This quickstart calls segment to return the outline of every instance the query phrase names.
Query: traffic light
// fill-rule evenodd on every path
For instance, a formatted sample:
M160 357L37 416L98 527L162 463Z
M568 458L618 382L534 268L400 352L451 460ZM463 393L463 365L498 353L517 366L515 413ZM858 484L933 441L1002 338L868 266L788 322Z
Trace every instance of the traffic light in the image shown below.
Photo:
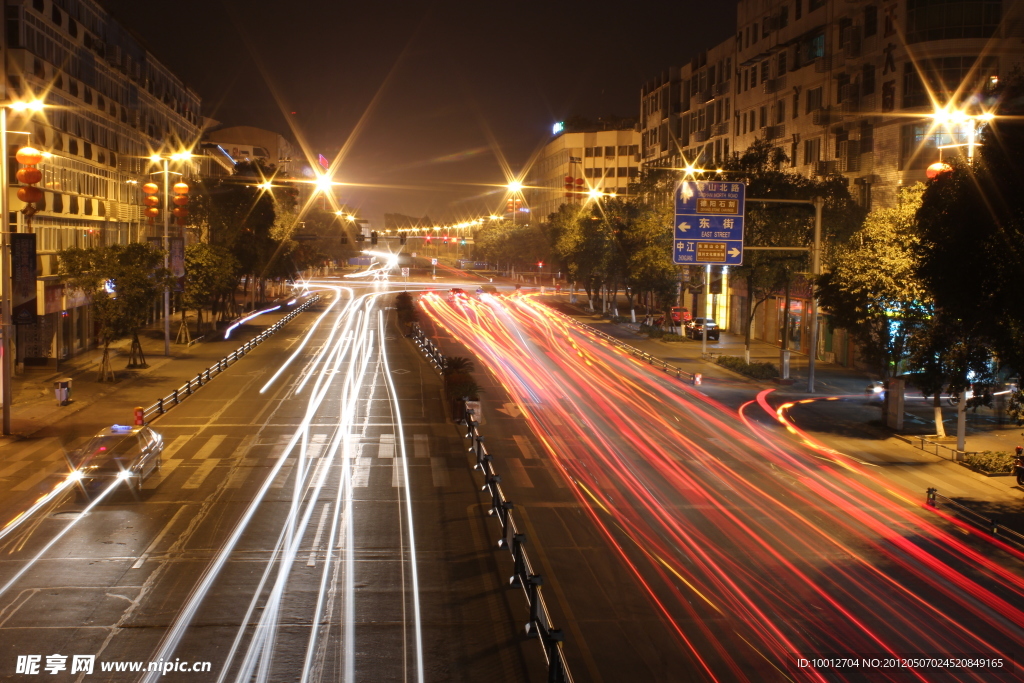
M399 237L399 241L400 245L405 245L407 241L407 237L403 232Z
M377 245L378 243L378 235L376 231L371 231L370 239L371 243L371 245Z

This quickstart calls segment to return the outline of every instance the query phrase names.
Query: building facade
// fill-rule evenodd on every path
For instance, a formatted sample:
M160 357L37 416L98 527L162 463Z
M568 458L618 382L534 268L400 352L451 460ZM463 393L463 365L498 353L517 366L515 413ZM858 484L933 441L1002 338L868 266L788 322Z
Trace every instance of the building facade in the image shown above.
M206 133L203 141L218 145L230 155L235 162L258 160L273 166L280 171L294 177L305 163L305 159L292 143L283 136L275 132L250 126L236 126L215 129Z
M7 0L3 50L8 100L41 98L47 107L37 114L12 112L9 129L27 132L8 135L8 161L12 183L17 166L12 153L27 143L48 154L41 164L43 197L30 221L19 211L11 230L36 233L38 323L17 326L17 363L52 364L87 348L94 337L87 302L58 283L56 253L61 249L135 242L162 235L162 226L148 223L143 214L140 184L162 177L153 174L160 169L147 158L153 153L191 149L198 140L201 120L199 95L187 87L94 0ZM8 190L12 213L26 204L16 198L16 187Z
M640 100L644 167L714 168L732 152L742 152L756 139L766 139L786 153L792 170L807 176L839 176L846 180L852 196L867 209L894 204L899 188L926 179L925 168L948 155L969 153L983 122L973 117L984 113L992 89L1024 61L1024 6L1013 0L739 0L736 35L644 85ZM782 296L761 307L754 327L756 338L781 344ZM811 344L806 322L811 292L802 290L793 297L790 312L795 324L790 341L793 348L808 352ZM820 335L818 351L824 358L853 362L849 344L840 332ZM721 321L735 332L742 333L742 311L749 302L741 284L729 285L729 319Z
M639 176L640 158L640 135L634 126L602 130L595 127L591 129L575 130L571 128L556 133L551 140L541 151L532 167L525 184L524 196L529 209L536 220L543 222L564 203L581 203L588 200L590 190L620 196L627 196L629 183L636 182ZM567 190L568 185L574 187L572 191Z

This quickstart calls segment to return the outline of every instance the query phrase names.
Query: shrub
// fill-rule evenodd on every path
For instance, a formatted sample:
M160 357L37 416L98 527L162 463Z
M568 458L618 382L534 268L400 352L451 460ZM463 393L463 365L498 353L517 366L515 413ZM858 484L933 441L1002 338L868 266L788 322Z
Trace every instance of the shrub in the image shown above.
M673 333L666 333L661 337L662 341L671 342L680 342L685 341L685 337L681 335Z
M722 366L740 373L755 379L771 379L779 376L779 372L776 366L769 362L756 362L747 363L740 357L722 355L718 357L717 363Z
M1001 451L986 451L979 453L970 453L966 454L962 462L970 468L990 473L1012 473L1013 469L1014 457L1012 453Z
M629 319L622 316L614 316L610 319L612 323L619 324L626 323L630 321Z

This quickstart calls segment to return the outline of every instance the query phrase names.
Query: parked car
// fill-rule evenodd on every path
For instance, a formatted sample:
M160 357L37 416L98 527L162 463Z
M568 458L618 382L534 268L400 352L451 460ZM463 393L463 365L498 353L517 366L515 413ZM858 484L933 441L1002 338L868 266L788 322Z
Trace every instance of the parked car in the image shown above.
M677 326L683 323L688 323L691 319L691 315L687 308L686 307L672 307L671 312L672 324ZM654 325L659 326L665 324L665 316L662 315L654 320Z
M79 483L84 493L94 492L119 480L123 479L133 492L141 491L142 482L161 467L164 444L161 436L149 427L116 424L103 430L70 456L71 463L79 479Z
M684 328L686 336L695 339L702 339L704 334L704 328L706 323L708 340L718 341L720 336L720 331L715 321L711 319L700 318L696 318L687 322Z

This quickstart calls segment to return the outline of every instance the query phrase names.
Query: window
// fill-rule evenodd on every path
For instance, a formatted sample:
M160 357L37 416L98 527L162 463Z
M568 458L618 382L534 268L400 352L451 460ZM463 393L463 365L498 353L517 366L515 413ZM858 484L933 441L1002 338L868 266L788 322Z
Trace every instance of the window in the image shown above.
M743 70L742 81L742 91L746 91L748 88L748 74L746 70Z
M84 142L84 151L83 155L85 158L92 159L92 145L88 142Z
M86 104L92 104L93 102L92 90L86 86L84 89L84 100Z
M826 5L827 0L808 0L808 12L812 12Z
M760 81L763 82L767 81L770 77L770 64L769 60L764 60L760 66Z
M877 6L869 5L864 8L864 36L867 37L877 34L878 13Z
M1002 3L998 0L906 0L907 43L936 40L991 37L1000 23Z
M617 167L617 177L623 178L628 177L628 168L620 166L621 167Z
M604 146L604 153L605 157L615 157L615 146Z
M630 145L629 148L629 154L635 155L639 154L639 146L637 145Z
M767 106L761 106L759 109L759 127L764 129L767 125Z
M777 76L781 76L787 73L787 62L788 52L784 50L779 53L777 60Z
M33 0L32 5L35 10L41 14L44 10L44 0Z
M63 16L61 12L55 4L51 9L51 19L54 24L59 27L62 26Z
M782 124L785 120L785 108L786 103L784 99L781 99L776 103L775 108L776 117L775 124Z
M807 90L806 107L806 114L819 109L822 107L822 87Z
M861 88L862 94L866 95L873 94L876 86L875 82L876 66L869 64L865 64L862 69Z
M836 89L836 105L841 104L844 96L844 90L850 90L844 87L850 84L850 78L848 74L841 72L837 78Z
M820 150L821 138L815 138L804 141L804 164L811 164L820 160Z
M593 149L592 147L586 147L584 151L585 153L585 157L592 157L594 156Z
M79 144L77 139L73 138L69 138L68 151L70 154L77 155L79 154Z
M750 70L750 84L751 88L756 87L757 83L757 68L753 66Z
M958 91L967 97L985 88L990 81L990 76L998 74L998 62L996 58L990 57L984 59L980 66L976 67L976 58L972 56L936 58L920 64L921 74L912 62L905 62L904 67L903 90L903 108L928 105L930 101L929 91L942 101Z
M795 19L799 20L802 16L803 0L795 0L795 4L794 9Z
M77 97L79 96L79 87L78 82L73 79L69 79L69 92L72 96Z
M629 166L628 169L628 178L634 178L638 177L638 173L639 169L635 166Z
M873 125L868 122L862 122L860 125L860 153L866 153L873 152Z
M97 95L97 107L102 110L105 108L105 104L106 104L105 100L102 95Z
M792 106L792 118L796 119L798 115L799 111L799 91L795 90L793 95Z
M758 23L754 21L752 31L752 44L756 44L756 43L759 38Z
M74 18L69 18L68 27L68 31L72 37L77 37L78 33L78 27L77 23Z
M783 6L780 11L778 18L778 26L780 29L788 26L788 13L789 9L788 6Z
M618 147L618 155L620 156L624 156L628 155L628 145L621 145L619 146Z
M595 170L591 167L585 167L584 170L584 177L587 178L592 178L593 176L593 170Z
M939 159L939 146L956 145L965 145L969 140L969 128L974 122L944 126L937 128L928 123L906 124L901 130L901 169L922 169Z

